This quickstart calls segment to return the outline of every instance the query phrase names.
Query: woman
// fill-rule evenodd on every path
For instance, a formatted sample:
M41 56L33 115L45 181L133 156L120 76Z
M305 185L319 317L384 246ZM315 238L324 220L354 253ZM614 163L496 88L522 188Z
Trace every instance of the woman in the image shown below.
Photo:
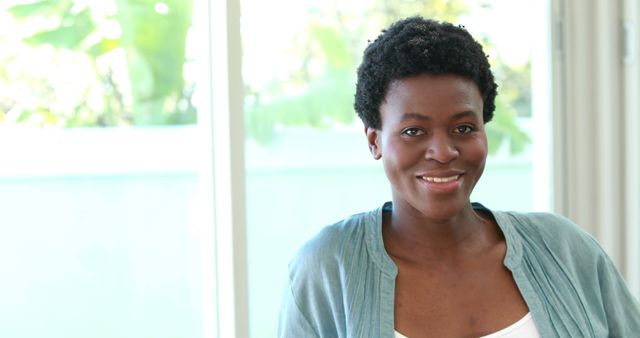
M285 337L631 337L640 335L640 307L630 294L614 265L595 241L567 219L551 214L528 214L492 211L470 201L470 194L482 174L487 154L487 141L484 125L492 119L497 86L482 48L464 28L415 17L395 23L366 48L358 74L355 108L363 123L372 157L382 160L392 191L392 200L376 210L353 216L326 228L302 248L289 267L289 285L281 312L279 335Z

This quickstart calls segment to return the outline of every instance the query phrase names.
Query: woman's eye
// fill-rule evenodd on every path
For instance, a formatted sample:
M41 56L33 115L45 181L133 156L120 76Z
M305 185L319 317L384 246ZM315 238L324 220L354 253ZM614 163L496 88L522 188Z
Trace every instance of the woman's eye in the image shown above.
M401 133L402 135L411 136L418 136L424 134L424 132L422 129L416 128L405 128Z
M455 128L455 132L458 134L467 134L472 132L473 130L474 132L474 127L470 125L460 125Z

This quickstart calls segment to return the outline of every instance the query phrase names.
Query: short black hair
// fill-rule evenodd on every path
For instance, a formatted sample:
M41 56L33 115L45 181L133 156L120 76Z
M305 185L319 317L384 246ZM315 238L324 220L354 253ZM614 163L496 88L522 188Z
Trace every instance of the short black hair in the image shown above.
M477 85L483 99L483 120L485 124L492 119L495 108L495 98L497 94L497 87L487 57L482 47L463 26L458 26L445 22L440 22L416 16L403 19L394 23L365 48L362 62L358 69L354 108L366 127L381 129L380 106L385 98L390 83L396 80L424 74L455 74L470 79Z

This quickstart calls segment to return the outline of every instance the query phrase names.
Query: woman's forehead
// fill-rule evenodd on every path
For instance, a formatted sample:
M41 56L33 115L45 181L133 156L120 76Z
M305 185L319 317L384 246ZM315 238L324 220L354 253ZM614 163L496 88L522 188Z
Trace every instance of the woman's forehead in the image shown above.
M385 97L383 104L390 104L394 105L399 104L410 105L414 104L419 105L448 102L452 104L482 104L482 98L477 85L472 81L466 78L455 75L434 75L426 74L397 80L391 83Z

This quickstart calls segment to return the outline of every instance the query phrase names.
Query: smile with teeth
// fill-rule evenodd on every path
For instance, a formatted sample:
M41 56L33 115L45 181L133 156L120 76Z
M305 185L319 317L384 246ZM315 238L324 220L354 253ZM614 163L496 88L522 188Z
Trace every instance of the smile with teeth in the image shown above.
M454 175L456 176L444 177L435 177L423 176L421 177L422 179L428 181L426 182L445 183L455 181L461 176L459 175Z

